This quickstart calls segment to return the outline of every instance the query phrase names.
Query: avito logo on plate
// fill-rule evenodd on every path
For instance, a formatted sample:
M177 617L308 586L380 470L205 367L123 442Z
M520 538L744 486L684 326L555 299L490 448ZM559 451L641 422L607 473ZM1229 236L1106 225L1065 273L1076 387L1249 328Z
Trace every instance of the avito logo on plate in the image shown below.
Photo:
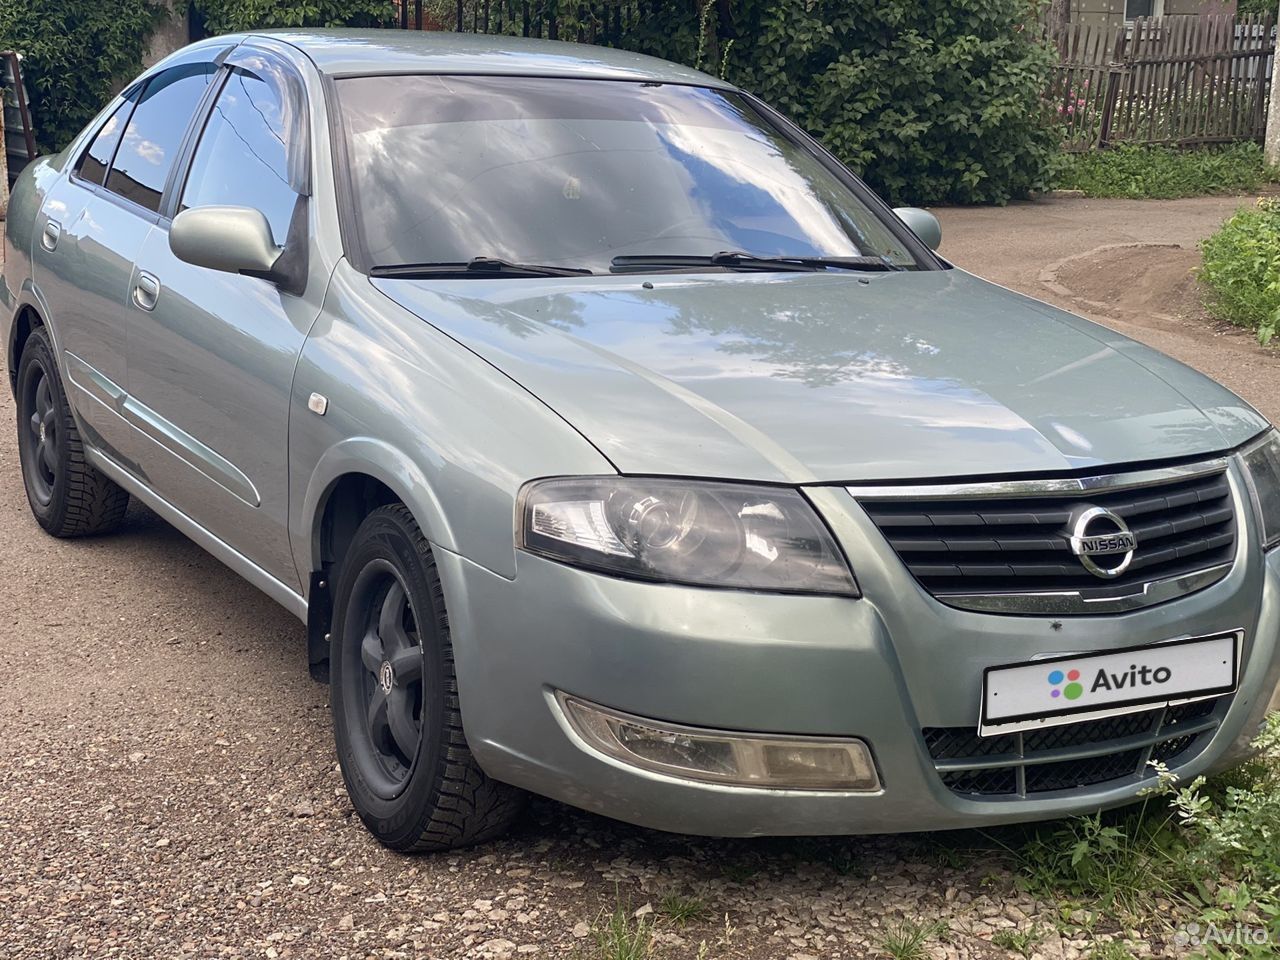
M1084 691L1083 686L1078 682L1080 678L1080 672L1074 668L1064 673L1062 670L1054 670L1048 676L1048 682L1052 685L1051 696L1057 698L1064 696L1069 700L1075 700L1081 697ZM1066 681L1065 687L1060 686Z

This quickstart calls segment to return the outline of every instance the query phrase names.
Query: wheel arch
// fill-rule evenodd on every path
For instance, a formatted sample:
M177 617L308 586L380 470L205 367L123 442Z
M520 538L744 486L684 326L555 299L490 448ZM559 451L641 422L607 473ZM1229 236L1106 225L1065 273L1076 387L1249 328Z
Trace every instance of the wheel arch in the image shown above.
M18 305L10 325L7 347L6 361L12 391L16 389L17 367L24 347L32 332L38 327L44 327L54 342L55 358L61 372L62 363L55 332L47 320L48 313L35 290L28 286L18 299Z
M327 451L313 472L304 494L295 543L295 559L308 585L308 659L313 676L320 680L327 676L332 582L347 548L364 518L377 508L392 503L401 503L409 510L430 543L454 550L453 535L439 502L422 472L405 453L380 440L362 437L348 439Z
M449 550L455 549L452 532L439 501L423 473L409 456L381 440L358 437L343 441L326 452L317 465L306 488L301 512L303 539L295 553L300 566L309 571L321 569L326 561L335 562L341 559L342 535L351 533L367 513L393 499L402 503L411 511L427 539ZM367 507L347 533L344 526L351 520L353 505L363 501Z
M7 366L12 390L16 390L17 374L17 367L27 340L36 327L45 325L43 319L32 305L23 305L18 311L13 321L9 339L7 358Z

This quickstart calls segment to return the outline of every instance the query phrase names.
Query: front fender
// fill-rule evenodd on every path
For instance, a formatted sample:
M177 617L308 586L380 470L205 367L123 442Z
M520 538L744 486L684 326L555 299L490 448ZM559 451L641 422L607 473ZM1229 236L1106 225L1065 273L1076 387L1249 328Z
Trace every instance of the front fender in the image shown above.
M384 295L343 260L334 271L321 314L311 329L296 368L292 390L289 431L291 544L301 581L306 584L321 560L320 525L326 498L343 474L367 474L387 486L410 508L427 538L442 549L458 554L508 580L516 576L515 509L521 484L538 477L614 473L613 465L578 432L528 390L431 324L432 315L416 316ZM466 300L440 300L441 310L466 310Z

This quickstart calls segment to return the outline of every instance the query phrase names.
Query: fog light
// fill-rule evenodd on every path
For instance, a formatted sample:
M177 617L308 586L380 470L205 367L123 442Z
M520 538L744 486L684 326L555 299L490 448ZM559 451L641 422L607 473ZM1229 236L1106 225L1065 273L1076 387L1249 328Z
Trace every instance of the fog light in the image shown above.
M654 721L608 709L560 692L556 697L575 732L594 749L629 765L689 780L778 789L843 791L878 791L879 781L867 747L861 739L809 739L712 731Z

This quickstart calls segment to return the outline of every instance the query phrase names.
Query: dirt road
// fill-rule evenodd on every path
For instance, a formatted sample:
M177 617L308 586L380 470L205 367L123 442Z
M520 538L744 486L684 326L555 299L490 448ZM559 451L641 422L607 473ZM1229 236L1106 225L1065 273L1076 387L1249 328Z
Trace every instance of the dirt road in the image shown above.
M279 957L596 956L590 925L620 902L635 910L679 894L705 904L702 915L684 926L662 920L658 939L666 957L694 957L705 941L708 957L825 958L870 956L899 919L942 921L932 951L950 957L1006 957L990 940L999 928L1031 928L1041 908L1015 890L999 861L955 855L956 838L733 842L672 837L621 826L550 803L538 803L514 835L498 844L456 855L410 859L387 854L354 822L333 759L324 688L307 680L300 624L145 510L134 506L120 535L63 543L39 534L22 492L11 426L0 437L0 943L0 958L113 957ZM1108 244L1177 243L1189 249L1241 201L1215 199L1156 203L1052 201L1003 209L943 211L947 254L961 265L1027 292L1071 307L1080 281L1108 278L1129 297L1118 327L1218 376L1273 417L1280 415L1279 363L1241 337L1169 313L1169 298L1155 289L1151 316L1132 309L1133 269L1179 271L1164 259L1121 251L1079 256ZM1045 957L1083 957L1086 945L1046 931L1035 948ZM12 424L12 398L0 390L0 422Z

